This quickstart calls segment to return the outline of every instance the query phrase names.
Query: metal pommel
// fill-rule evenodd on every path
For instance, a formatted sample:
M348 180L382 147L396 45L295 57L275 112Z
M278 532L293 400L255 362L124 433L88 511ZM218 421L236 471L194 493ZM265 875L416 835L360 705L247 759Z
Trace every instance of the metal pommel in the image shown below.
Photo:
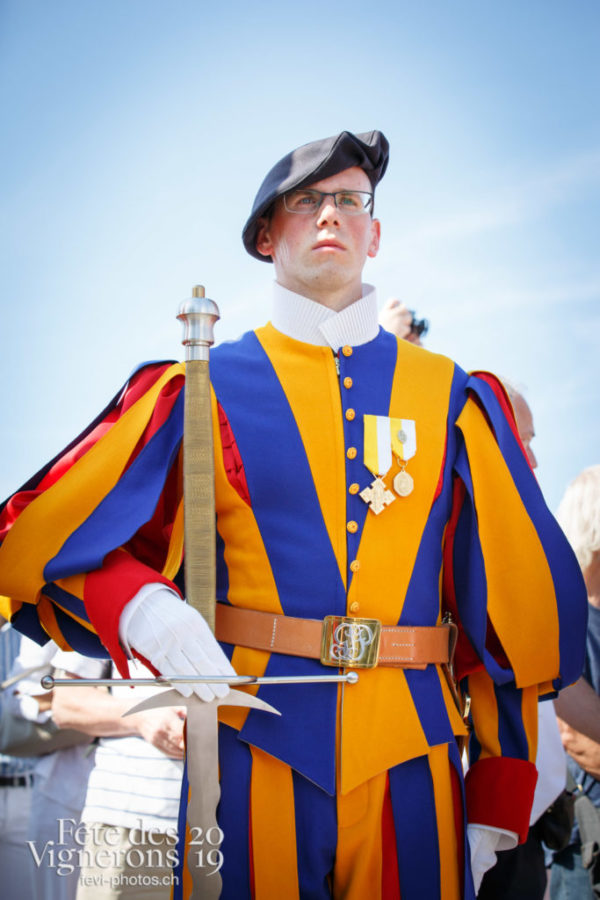
M192 289L192 296L181 303L179 308L177 318L184 324L184 336L182 342L186 349L186 360L208 360L210 347L214 342L214 325L220 317L219 310L215 302L204 296L204 288L201 284Z

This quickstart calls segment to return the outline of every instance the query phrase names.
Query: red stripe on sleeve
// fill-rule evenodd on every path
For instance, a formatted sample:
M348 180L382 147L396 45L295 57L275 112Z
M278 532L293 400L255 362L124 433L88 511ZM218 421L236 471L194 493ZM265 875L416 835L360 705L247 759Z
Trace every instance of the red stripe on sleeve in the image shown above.
M242 459L229 422L223 408L218 403L218 414L221 437L224 464L228 481L245 502L250 505L250 497Z

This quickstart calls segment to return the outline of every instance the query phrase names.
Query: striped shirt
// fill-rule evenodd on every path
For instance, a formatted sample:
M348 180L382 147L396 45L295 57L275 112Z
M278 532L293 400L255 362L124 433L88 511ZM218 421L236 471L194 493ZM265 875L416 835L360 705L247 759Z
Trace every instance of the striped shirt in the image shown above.
M169 757L139 736L100 738L96 751L95 765L90 775L85 806L81 818L82 822L91 823L95 822L132 828L152 829L160 834L176 828L184 762ZM113 665L112 677L117 679L111 691L115 696L128 698L132 705L157 692L156 688L137 687L134 693L129 687L119 686L118 675ZM152 673L137 661L129 661L132 677L149 677Z

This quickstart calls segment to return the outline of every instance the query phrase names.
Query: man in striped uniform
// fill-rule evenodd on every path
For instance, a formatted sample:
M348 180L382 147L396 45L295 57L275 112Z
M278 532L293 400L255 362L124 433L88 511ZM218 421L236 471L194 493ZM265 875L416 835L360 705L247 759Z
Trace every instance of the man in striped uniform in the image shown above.
M0 549L0 591L10 597L8 612L22 629L55 635L83 652L102 653L99 637L123 671L130 647L165 674L321 674L333 667L361 666L358 685L263 686L258 694L282 712L281 718L230 708L221 710L219 823L224 832L223 898L470 899L495 853L525 838L534 786L538 697L578 678L582 666L586 611L585 592L575 559L544 503L519 441L509 403L497 379L484 373L469 376L451 361L399 340L378 329L376 291L362 282L363 265L379 250L380 224L373 216L374 191L388 164L388 144L382 133L342 134L295 149L271 169L261 186L242 237L248 253L275 266L272 322L212 352L211 364L217 530L217 643L200 615L178 600L182 551L181 505L182 365L165 363L143 366L85 433L8 503L2 521L6 537ZM472 701L469 771L465 786L456 738L466 733L447 676L451 617L458 629L454 672ZM206 700L227 688L194 688Z

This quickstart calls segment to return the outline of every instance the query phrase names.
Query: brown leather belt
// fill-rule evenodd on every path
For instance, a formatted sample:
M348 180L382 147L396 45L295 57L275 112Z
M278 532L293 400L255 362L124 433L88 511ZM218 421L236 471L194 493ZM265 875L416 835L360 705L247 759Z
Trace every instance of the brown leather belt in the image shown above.
M446 664L451 660L457 626L449 624L430 627L384 626L378 620L328 616L324 620L306 619L235 607L217 602L216 615L216 637L223 642L255 649L289 655L320 659L323 664L341 667L372 667L376 665L423 669L429 664Z

